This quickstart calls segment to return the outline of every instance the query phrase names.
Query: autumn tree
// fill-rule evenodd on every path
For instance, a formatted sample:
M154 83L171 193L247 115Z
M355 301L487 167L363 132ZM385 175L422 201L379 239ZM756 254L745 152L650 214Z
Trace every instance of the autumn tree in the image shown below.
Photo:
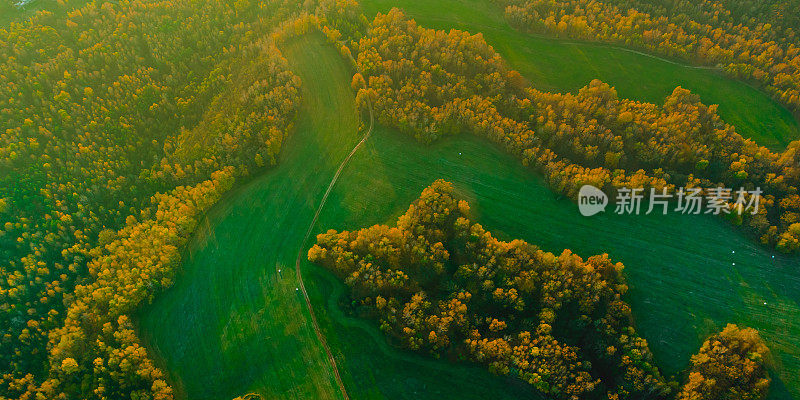
M770 380L765 367L768 356L768 349L754 329L741 328L729 323L723 331L708 338L703 344L698 354L692 356L688 380L678 396L678 400L757 400L766 398Z

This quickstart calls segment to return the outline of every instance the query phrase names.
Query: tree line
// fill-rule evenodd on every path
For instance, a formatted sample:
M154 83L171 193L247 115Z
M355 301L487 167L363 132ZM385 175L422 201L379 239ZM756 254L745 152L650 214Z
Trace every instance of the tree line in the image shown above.
M758 4L741 0L719 0L654 2L638 0L504 0L499 3L504 6L507 18L513 25L528 31L613 43L636 48L695 63L718 66L729 76L758 83L774 98L796 113L800 112L800 48L797 43L800 26L792 1L775 1Z
M742 226L762 242L785 252L800 250L800 141L795 141L782 153L775 153L740 135L718 115L716 106L704 105L697 96L679 86L659 105L619 98L614 88L595 79L575 94L549 93L530 88L519 73L509 68L481 35L454 30L447 32L422 28L395 9L374 19L355 50L359 73L352 81L358 91L357 102L371 97L380 122L413 136L423 142L432 142L444 136L467 132L488 138L542 173L553 190L574 198L582 185L590 184L610 192L623 187L673 191L677 187L724 187L753 190L759 186L763 192L759 208L726 214L734 224Z

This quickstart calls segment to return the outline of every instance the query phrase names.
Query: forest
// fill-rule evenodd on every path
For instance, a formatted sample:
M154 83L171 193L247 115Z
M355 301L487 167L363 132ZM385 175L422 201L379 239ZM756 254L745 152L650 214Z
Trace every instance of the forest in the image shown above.
M353 68L352 89L365 118L374 107L376 122L428 144L466 132L485 138L539 173L553 191L573 199L582 185L591 184L611 193L622 187L666 189L719 186L763 190L760 211L728 214L728 220L760 243L788 254L800 252L800 140L777 152L744 138L696 95L680 86L659 105L621 98L613 87L596 79L574 94L539 91L499 56L479 33L425 29L396 9L368 20L355 1L142 0L78 3L60 0L50 9L0 27L0 321L0 399L175 399L174 383L139 336L134 316L179 279L187 245L206 214L235 188L275 167L298 118L301 81L290 69L279 47L284 40L313 31L322 32ZM560 398L762 399L767 394L767 347L754 329L730 325L705 340L680 382L662 374L644 339L636 334L622 266L605 254L584 259L566 250L557 256L520 240L501 242L471 219L469 206L447 182L436 181L392 227L381 225L355 232L329 232L319 236L307 257L333 271L351 288L355 314L375 320L394 345L443 359L476 362L497 374L515 376L539 391ZM795 113L800 109L800 50L797 46L797 17L788 3L735 1L671 2L670 7L635 1L532 1L500 0L510 23L524 31L612 43L719 68L727 74L760 87Z
M0 137L0 209L4 221L0 235L0 311L4 333L0 341L0 397L7 398L171 398L171 390L139 344L126 315L169 285L180 263L181 247L195 229L199 218L238 178L273 164L283 139L291 131L299 83L288 70L268 31L294 10L280 3L162 2L133 1L127 4L95 3L71 11L65 2L60 13L44 12L0 31L0 98L0 120L4 129Z

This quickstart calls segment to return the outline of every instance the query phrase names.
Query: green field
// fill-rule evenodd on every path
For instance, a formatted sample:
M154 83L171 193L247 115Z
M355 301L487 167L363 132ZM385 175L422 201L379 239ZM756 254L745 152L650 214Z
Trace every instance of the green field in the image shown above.
M289 44L286 52L294 70L303 80L303 113L297 131L284 147L278 167L239 189L208 215L208 225L197 234L187 254L183 275L172 289L159 298L140 320L144 338L165 364L181 393L191 399L228 399L245 392L256 391L268 398L338 398L338 390L322 349L314 333L294 276L294 261L316 207L337 167L363 133L358 131L358 118L349 84L351 74L337 52L317 37ZM509 393L508 398L518 398L523 392L519 384L509 387L477 366L447 366L391 350L380 339L378 331L372 329L367 337L376 349L382 348L412 366L395 363L385 365L383 379L394 379L402 372L422 385L436 386L445 371L457 383L448 397L469 393ZM390 384L397 393L408 390L407 378ZM308 278L314 300L322 298L316 290L316 279ZM374 362L382 363L379 353L360 353ZM317 314L327 322L331 316L318 310ZM360 366L347 360L347 368ZM364 390L376 390L374 386L364 386ZM352 382L351 375L346 375L346 383ZM356 321L357 326L367 326L364 322Z
M626 265L631 288L627 300L631 303L639 331L649 341L661 368L670 375L683 370L705 336L732 322L757 328L775 353L772 399L800 395L800 279L798 273L799 258L776 255L717 218L709 217L599 215L588 219L580 216L573 202L555 197L535 174L521 166L519 162L483 140L462 135L427 147L380 126L350 162L330 196L314 231L356 228L393 221L435 178L449 179L469 199L479 221L501 239L521 238L556 253L567 247L584 256L605 252ZM349 84L350 71L337 52L316 36L287 44L285 51L293 70L302 78L304 103L297 131L287 143L277 167L233 192L210 212L186 253L183 273L174 286L139 316L141 333L186 398L195 399L228 399L252 390L273 398L339 398L334 379L310 324L293 272L294 260L313 213L338 165L361 136ZM329 273L306 262L303 266L305 282L351 398L524 398L526 387L515 381L490 375L480 367L438 361L391 348L373 324L345 316L338 305L345 288Z
M422 26L437 29L458 29L481 34L508 63L530 80L533 86L541 90L561 92L574 92L594 79L600 79L616 87L620 97L659 104L679 85L700 95L703 102L710 104L719 104L719 112L727 122L735 126L741 135L752 138L761 145L778 150L785 148L788 143L800 138L800 128L792 113L771 99L768 95L740 81L727 78L719 72L689 67L607 45L575 42L522 34L508 25L500 8L493 1L483 0L360 0L361 5L369 20L379 12L386 12L393 7L400 8Z
M294 274L294 262L317 203L339 163L359 138L359 121L349 83L351 74L337 52L317 39L289 46L288 55L296 72L302 79L303 116L295 132L282 151L278 167L239 189L208 215L209 225L197 235L186 255L184 274L173 288L160 298L141 320L146 338L151 337L153 346L164 358L180 389L192 399L228 399L256 388L264 395L292 398L337 398L333 374L311 326Z

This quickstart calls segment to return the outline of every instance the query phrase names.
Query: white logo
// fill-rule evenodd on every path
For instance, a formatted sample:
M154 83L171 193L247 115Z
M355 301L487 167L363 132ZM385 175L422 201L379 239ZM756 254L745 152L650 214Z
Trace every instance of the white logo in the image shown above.
M583 185L579 191L578 198L578 204L580 213L584 216L591 216L603 211L604 211L608 203L608 198L606 194L599 189L591 185Z

